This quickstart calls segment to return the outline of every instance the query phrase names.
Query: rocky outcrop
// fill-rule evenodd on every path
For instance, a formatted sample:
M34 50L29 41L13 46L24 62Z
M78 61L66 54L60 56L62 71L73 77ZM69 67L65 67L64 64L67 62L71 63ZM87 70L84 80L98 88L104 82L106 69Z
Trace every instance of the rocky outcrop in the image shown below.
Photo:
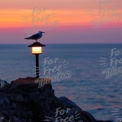
M9 84L4 85L4 87L0 88L0 122L43 122L47 121L52 122L101 122L103 121L98 121L89 113L85 111L84 111L74 103L65 97L63 97L57 98L54 93L54 91L51 84L44 85L43 87L38 88L38 86L39 84L34 82L35 78L21 78L14 81L13 81Z
M7 85L9 84L4 80L1 80L0 78L0 88L2 88Z

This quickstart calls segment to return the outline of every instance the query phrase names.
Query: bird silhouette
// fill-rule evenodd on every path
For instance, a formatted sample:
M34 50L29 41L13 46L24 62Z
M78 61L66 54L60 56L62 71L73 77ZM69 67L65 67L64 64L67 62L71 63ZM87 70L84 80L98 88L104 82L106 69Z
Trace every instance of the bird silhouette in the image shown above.
M39 31L39 32L29 37L24 38L30 40L36 40L37 43L37 40L41 38L43 35L43 33L46 33L44 32Z

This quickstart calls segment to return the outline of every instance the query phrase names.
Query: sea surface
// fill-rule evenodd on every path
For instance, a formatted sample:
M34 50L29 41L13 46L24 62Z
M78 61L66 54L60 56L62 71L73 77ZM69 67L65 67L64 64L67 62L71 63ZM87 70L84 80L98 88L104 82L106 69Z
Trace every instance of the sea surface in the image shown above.
M121 60L122 54L122 44L46 44L46 47L43 48L43 53L39 56L40 60L39 59L40 67L40 77L46 77L52 79L53 88L57 97L65 96L69 98L69 99L73 101L83 109L89 112L97 119L107 120L110 119L116 120L117 119L122 118L122 58ZM35 76L35 55L31 55L31 48L29 48L27 44L0 44L0 79L5 80L10 83L11 81L21 77Z

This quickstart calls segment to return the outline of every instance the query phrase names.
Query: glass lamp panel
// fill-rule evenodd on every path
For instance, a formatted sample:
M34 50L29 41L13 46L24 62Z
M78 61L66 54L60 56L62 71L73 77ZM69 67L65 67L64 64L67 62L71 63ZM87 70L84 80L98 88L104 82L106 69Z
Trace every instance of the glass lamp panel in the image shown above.
M42 47L32 47L32 54L41 54L42 52Z

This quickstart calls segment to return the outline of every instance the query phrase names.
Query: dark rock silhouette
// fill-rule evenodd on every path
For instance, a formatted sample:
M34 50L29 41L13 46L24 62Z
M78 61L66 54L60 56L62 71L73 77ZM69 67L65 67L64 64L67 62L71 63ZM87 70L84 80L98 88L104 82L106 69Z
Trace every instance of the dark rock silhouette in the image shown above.
M4 80L0 79L0 88L4 87L5 86L9 84Z
M110 121L98 121L89 113L85 111L84 111L73 102L68 99L69 98L63 97L57 98L54 93L54 91L51 84L48 84L41 88L38 88L38 83L34 83L34 80L37 78L33 78L27 77L29 78L21 78L11 82L11 84L8 84L1 88L0 89L0 121L3 122L45 122L47 118L51 121L48 122L56 122L56 117L58 118L57 122L60 122L59 120L61 119L64 120L65 118L65 121L62 121L63 122L68 122L69 117L71 121L72 118L72 122L112 122ZM59 114L57 117L56 112L57 108L60 108L60 112L64 112L62 111L68 109L70 110L65 113L63 113L59 118ZM77 113L77 119L75 115L75 114ZM74 116L74 120L73 118Z

